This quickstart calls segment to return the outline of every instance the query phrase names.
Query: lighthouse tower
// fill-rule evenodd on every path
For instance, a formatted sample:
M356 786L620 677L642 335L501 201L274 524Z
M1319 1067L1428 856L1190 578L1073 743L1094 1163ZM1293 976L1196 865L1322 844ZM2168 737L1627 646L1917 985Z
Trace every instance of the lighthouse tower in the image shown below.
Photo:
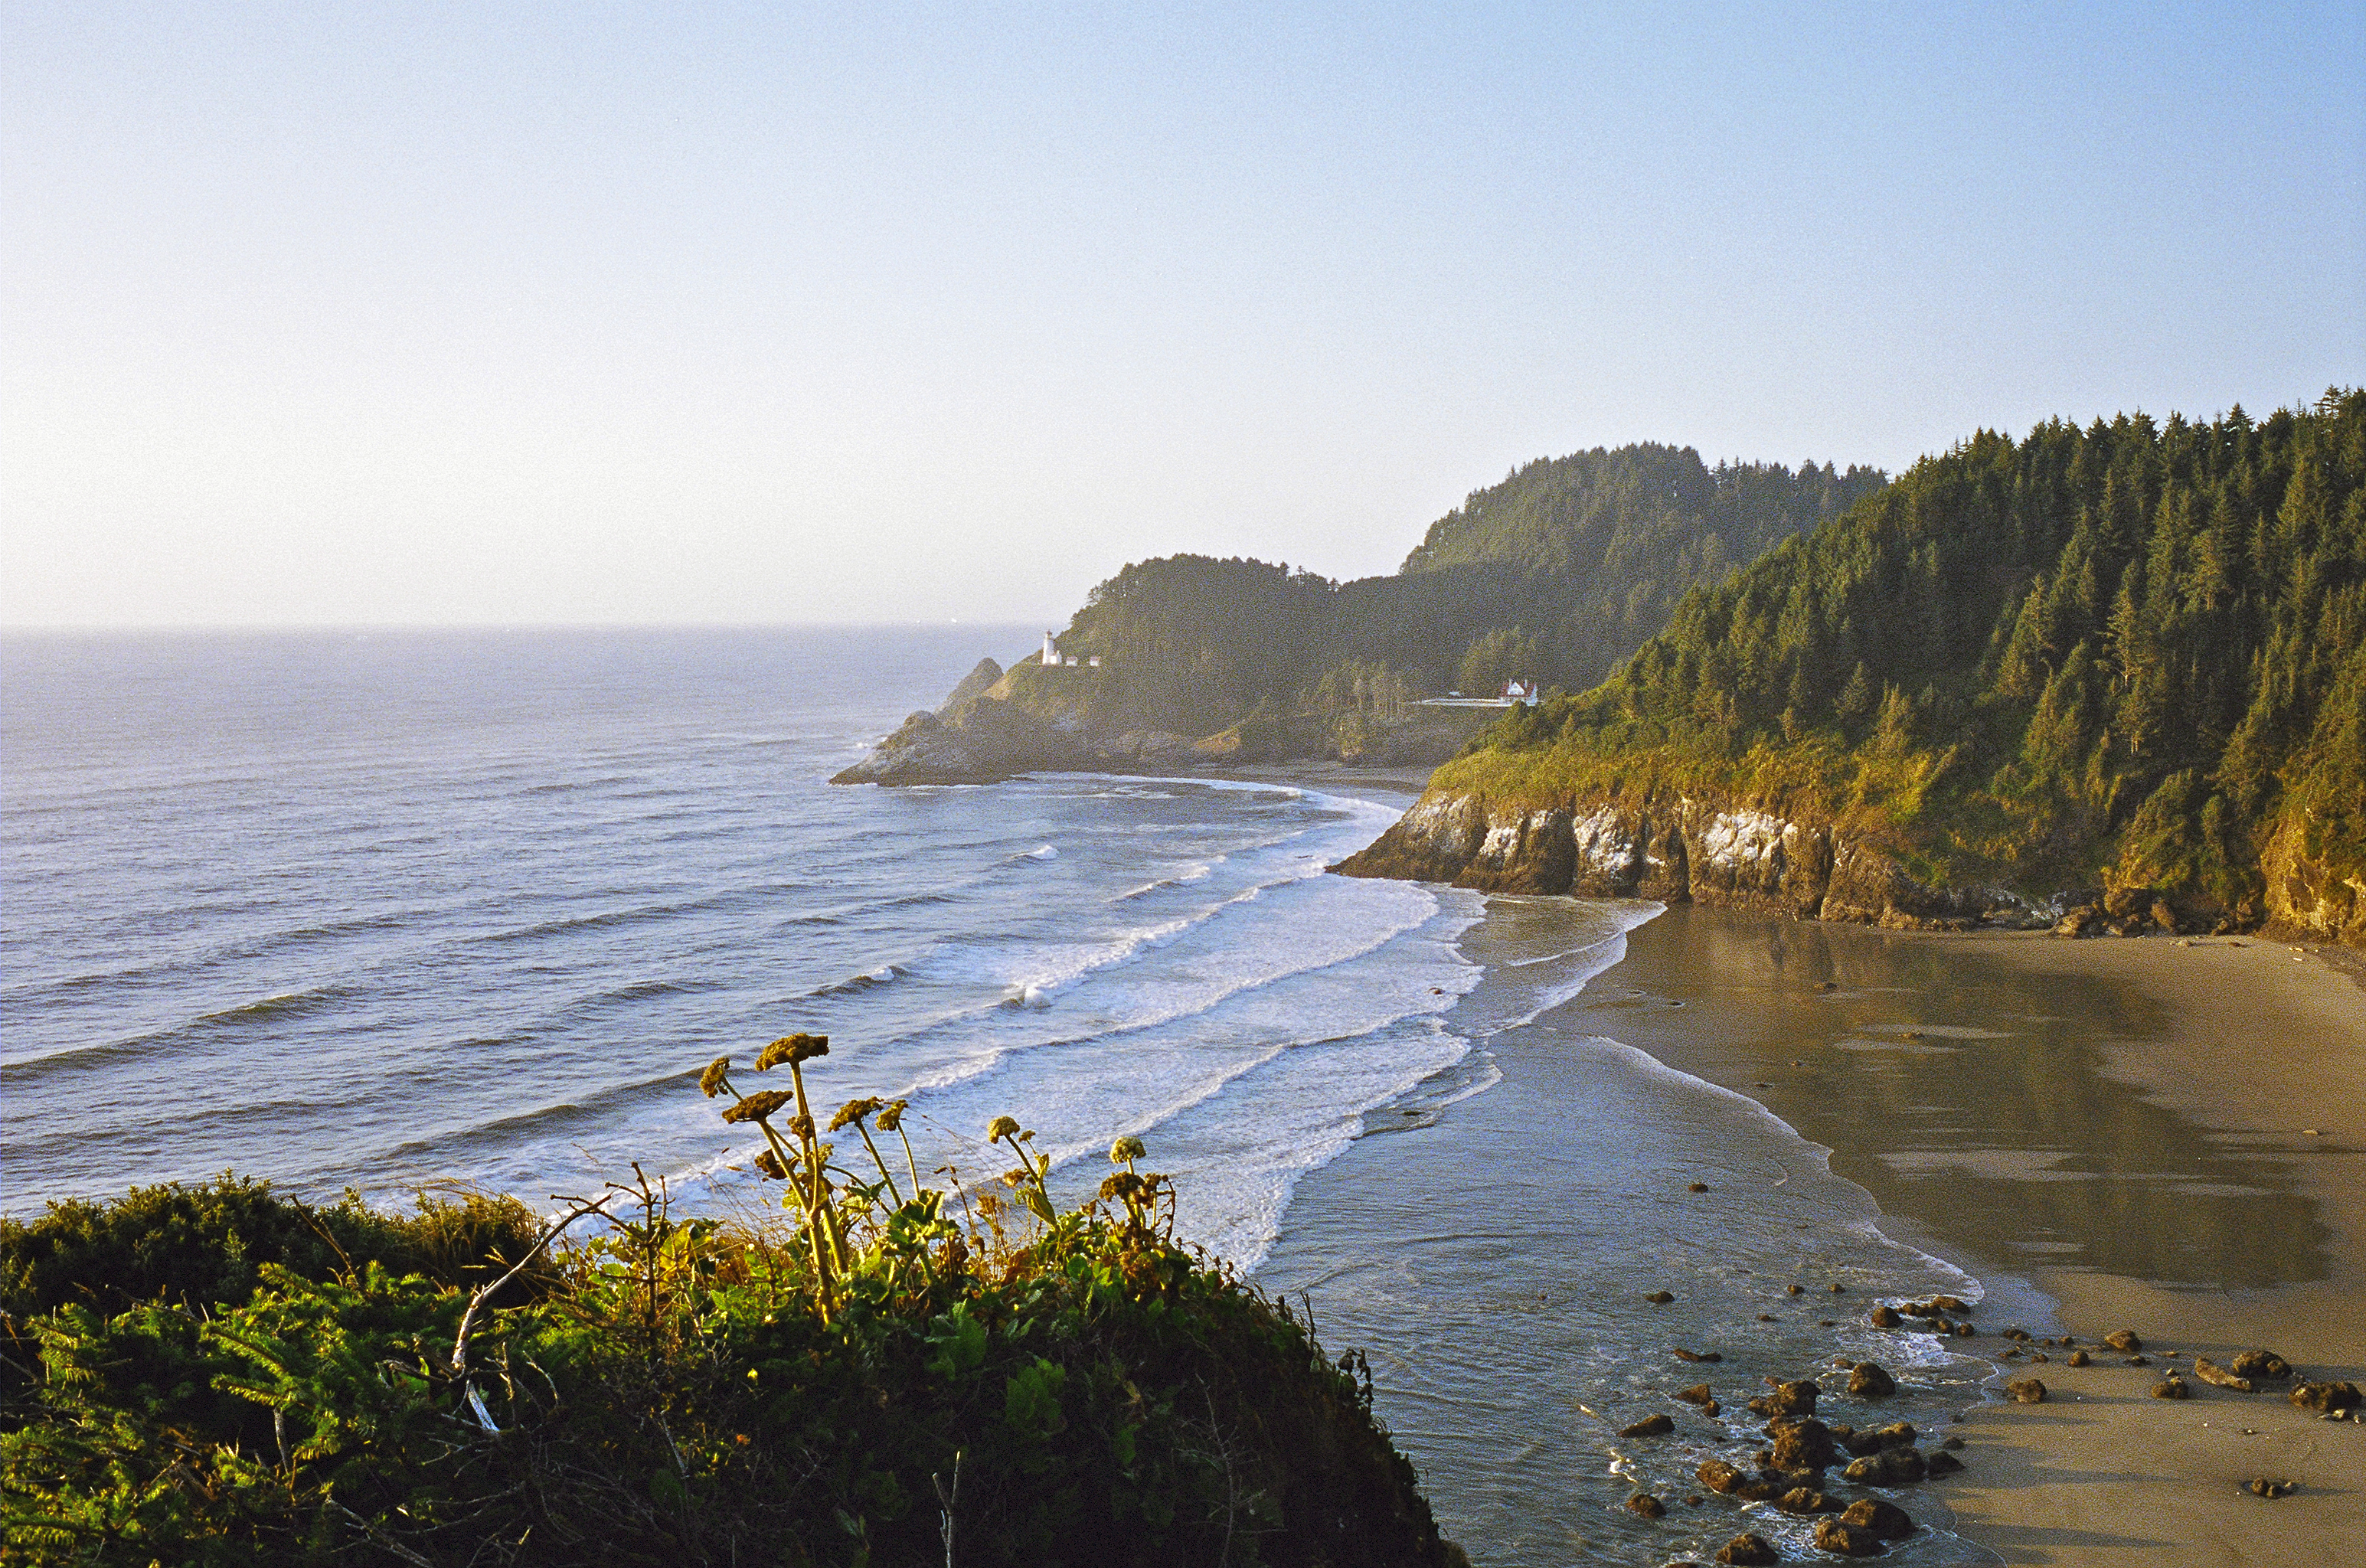
M1055 647L1054 634L1047 629L1044 635L1041 661L1044 667L1058 667L1062 661Z

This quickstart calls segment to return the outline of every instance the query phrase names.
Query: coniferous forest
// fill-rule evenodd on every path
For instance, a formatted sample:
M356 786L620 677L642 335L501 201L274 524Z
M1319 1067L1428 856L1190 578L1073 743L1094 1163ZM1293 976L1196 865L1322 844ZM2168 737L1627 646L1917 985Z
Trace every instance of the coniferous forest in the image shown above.
M1491 694L1515 678L1576 688L1593 684L1661 626L1684 593L1829 518L1886 482L1880 471L1860 467L1705 464L1694 449L1644 444L1527 463L1434 524L1396 574L1343 582L1258 560L1181 555L1131 564L1097 588L1059 641L1063 652L1105 660L1083 716L1097 725L1204 734L1258 713L1384 711L1410 697L1456 689Z
M2021 888L2152 887L2241 919L2288 913L2332 931L2355 923L2366 861L2366 394L2352 389L2257 422L2238 409L2209 423L2129 414L2085 428L2048 422L2019 440L1984 431L1727 579L1687 593L1668 623L1600 686L1512 716L1434 782L1497 798L1574 800L1669 790L1720 793L1772 810L1843 823L1883 840L1926 881Z

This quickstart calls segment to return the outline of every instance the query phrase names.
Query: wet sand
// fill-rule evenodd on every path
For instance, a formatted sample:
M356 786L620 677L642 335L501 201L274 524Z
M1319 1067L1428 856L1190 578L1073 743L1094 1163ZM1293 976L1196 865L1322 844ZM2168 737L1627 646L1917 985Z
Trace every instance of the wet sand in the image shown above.
M1672 1066L1749 1095L1833 1152L1831 1168L1874 1193L1887 1231L1959 1264L1992 1287L1976 1345L1995 1352L2001 1309L2041 1336L2067 1331L2088 1343L2122 1325L2142 1334L2157 1365L2067 1368L2058 1350L2036 1372L2053 1392L2045 1404L1982 1404L1966 1416L1968 1472L1944 1485L1963 1533L2015 1563L2273 1563L2341 1560L2366 1527L2366 1425L2322 1422L2290 1406L2280 1390L2247 1396L2191 1382L2195 1398L2176 1404L2147 1397L2159 1368L2264 1345L2315 1377L2366 1376L2366 991L2345 967L2258 939L2062 941L2043 935L1920 937L1679 907L1629 936L1628 955L1566 1010L1567 1021L1636 1044ZM2295 1496L2262 1501L2243 1487L2258 1475L2300 1482Z

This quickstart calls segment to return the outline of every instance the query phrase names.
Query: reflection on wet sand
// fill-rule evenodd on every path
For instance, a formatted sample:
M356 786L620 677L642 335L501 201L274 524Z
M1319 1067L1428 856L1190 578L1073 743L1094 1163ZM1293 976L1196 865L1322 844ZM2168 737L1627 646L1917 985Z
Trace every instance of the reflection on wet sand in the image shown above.
M1559 1019L1638 1046L1669 1065L1750 1094L1809 1138L1832 1147L1832 1170L1869 1189L1887 1213L1908 1215L1975 1267L2089 1269L2174 1287L2266 1287L2327 1279L2328 1235L2309 1201L2298 1194L2291 1157L2204 1131L2108 1075L2109 1051L2165 1037L2169 1021L2158 1005L2107 979L2022 974L1968 947L1847 927L1678 907L1629 935L1627 957Z

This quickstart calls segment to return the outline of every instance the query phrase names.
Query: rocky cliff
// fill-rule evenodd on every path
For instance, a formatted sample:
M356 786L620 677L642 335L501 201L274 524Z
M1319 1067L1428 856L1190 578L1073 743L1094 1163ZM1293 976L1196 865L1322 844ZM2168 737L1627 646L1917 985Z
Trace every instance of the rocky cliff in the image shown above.
M1345 874L1436 881L1487 891L1659 899L1778 910L1797 916L1915 929L1965 926L1989 918L2023 925L2056 913L1999 891L1932 887L1917 881L1894 856L1824 825L1788 820L1740 803L1679 796L1635 804L1582 802L1574 807L1493 805L1475 794L1434 791L1370 846L1333 868Z

